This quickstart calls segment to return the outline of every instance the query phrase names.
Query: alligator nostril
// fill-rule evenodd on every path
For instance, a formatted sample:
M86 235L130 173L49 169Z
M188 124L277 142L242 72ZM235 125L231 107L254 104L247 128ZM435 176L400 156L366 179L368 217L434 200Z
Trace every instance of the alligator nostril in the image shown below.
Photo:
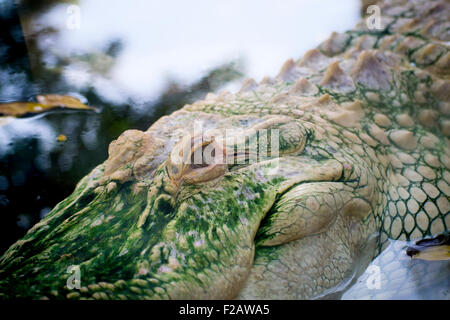
M89 203L93 201L96 196L96 194L94 193L87 193L83 195L82 195L78 201L77 206L77 207L82 208L83 208L89 205Z
M173 175L177 175L179 172L178 167L174 165L173 165L169 168L171 168L171 173L172 171Z
M166 195L161 195L155 200L155 204L154 206L157 212L161 213L164 215L169 215L173 213L174 211L174 209L172 203L172 199L170 196Z

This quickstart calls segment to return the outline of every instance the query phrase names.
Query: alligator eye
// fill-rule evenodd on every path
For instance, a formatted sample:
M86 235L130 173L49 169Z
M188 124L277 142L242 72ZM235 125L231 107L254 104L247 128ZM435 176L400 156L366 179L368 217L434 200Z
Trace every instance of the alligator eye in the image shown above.
M192 153L191 156L191 160L190 169L194 169L193 170L207 167L211 164L215 162L215 148L212 148L212 151L208 153L208 152L211 146L211 142L207 142L201 146L196 148Z
M236 140L232 139L226 144L227 154L230 156L227 163L232 164L251 164L257 161L270 158L274 158L285 155L297 153L301 153L305 147L308 135L307 131L299 122L292 118L287 116L271 116L265 118L265 120L255 125L248 129L244 130L240 134L236 135ZM232 154L235 159L230 159Z
M225 131L225 135L219 131L215 132L211 131L203 135L187 136L175 146L167 163L167 169L170 179L178 185L181 181L193 184L216 179L225 173L228 169L232 170L242 165L250 165L264 159L278 157L283 155L301 152L305 146L307 135L305 128L291 117L283 116L270 116L262 119L263 121L251 127L238 132L234 130L230 133Z
M223 147L216 141L207 141L207 142L196 148L191 155L191 163L183 177L183 181L190 183L197 183L212 180L222 175L226 172L227 168L224 155Z
M199 137L187 138L177 144L172 152L167 165L168 174L171 179L175 181L189 183L193 184L208 181L216 178L224 174L227 169L225 162L223 148L220 143L211 138Z

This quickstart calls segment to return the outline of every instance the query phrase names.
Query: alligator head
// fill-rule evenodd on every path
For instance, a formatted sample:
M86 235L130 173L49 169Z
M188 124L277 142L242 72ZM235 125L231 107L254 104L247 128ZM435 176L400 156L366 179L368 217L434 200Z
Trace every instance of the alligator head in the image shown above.
M223 116L197 112L180 111L161 119L145 132L134 130L126 131L109 147L110 158L81 181L72 195L61 203L4 256L2 263L14 277L10 285L19 290L24 285L30 295L51 296L51 292L71 294L66 287L70 266L80 266L82 288L76 293L86 297L93 296L139 298L207 298L270 297L277 293L277 287L297 286L279 294L292 297L309 297L340 282L347 275L369 234L375 230L372 208L375 202L375 182L362 165L326 144L319 148L332 150L322 154L308 154L304 148L315 148L314 125L288 116ZM367 177L365 187L353 187L345 182L354 179L356 173Z

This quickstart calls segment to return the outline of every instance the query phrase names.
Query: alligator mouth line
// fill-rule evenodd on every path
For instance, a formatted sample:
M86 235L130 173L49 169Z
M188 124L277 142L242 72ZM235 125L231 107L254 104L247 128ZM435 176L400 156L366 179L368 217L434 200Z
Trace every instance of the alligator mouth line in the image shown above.
M254 238L255 247L261 246L263 241L267 240L264 230L270 223L278 211L278 206L283 198L287 197L294 190L306 185L316 187L320 186L318 183L336 186L343 179L344 173L344 166L335 160L326 160L325 163L319 163L316 165L307 164L303 163L303 165L299 167L298 172L306 173L306 176L300 177L295 177L287 180L283 187L278 189L274 200L269 208L263 216L260 222ZM329 219L328 227L330 227L336 219L335 215L330 221ZM315 233L311 233L310 235L317 234ZM303 200L299 200L300 204ZM314 174L309 174L310 171Z
M269 221L273 216L277 210L276 207L282 197L288 193L291 190L299 186L310 183L315 183L319 181L313 180L306 180L296 183L295 183L286 189L281 192L277 193L276 197L271 206L264 216L259 225L258 230L255 236L254 241L256 248L259 247L262 242L262 241L266 240L264 235L261 231L264 227L268 225ZM331 182L333 181L328 181Z

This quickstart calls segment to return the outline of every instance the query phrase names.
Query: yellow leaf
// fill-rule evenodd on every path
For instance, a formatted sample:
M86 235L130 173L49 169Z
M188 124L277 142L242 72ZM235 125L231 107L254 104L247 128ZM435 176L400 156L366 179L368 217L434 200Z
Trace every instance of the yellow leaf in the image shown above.
M12 116L17 117L22 116L26 114L33 113L40 113L51 109L60 107L62 108L79 109L92 110L96 110L96 109L83 104L80 100L70 96L59 95L53 94L47 95L40 95L36 96L37 102L22 102L0 103L0 115L7 116Z
M431 261L444 260L450 260L450 235L446 233L447 234L442 234L434 238L430 239L424 239L417 242L413 245L407 248L407 254L412 258Z
M57 141L60 142L64 142L68 139L67 138L64 134L61 134L57 137Z

